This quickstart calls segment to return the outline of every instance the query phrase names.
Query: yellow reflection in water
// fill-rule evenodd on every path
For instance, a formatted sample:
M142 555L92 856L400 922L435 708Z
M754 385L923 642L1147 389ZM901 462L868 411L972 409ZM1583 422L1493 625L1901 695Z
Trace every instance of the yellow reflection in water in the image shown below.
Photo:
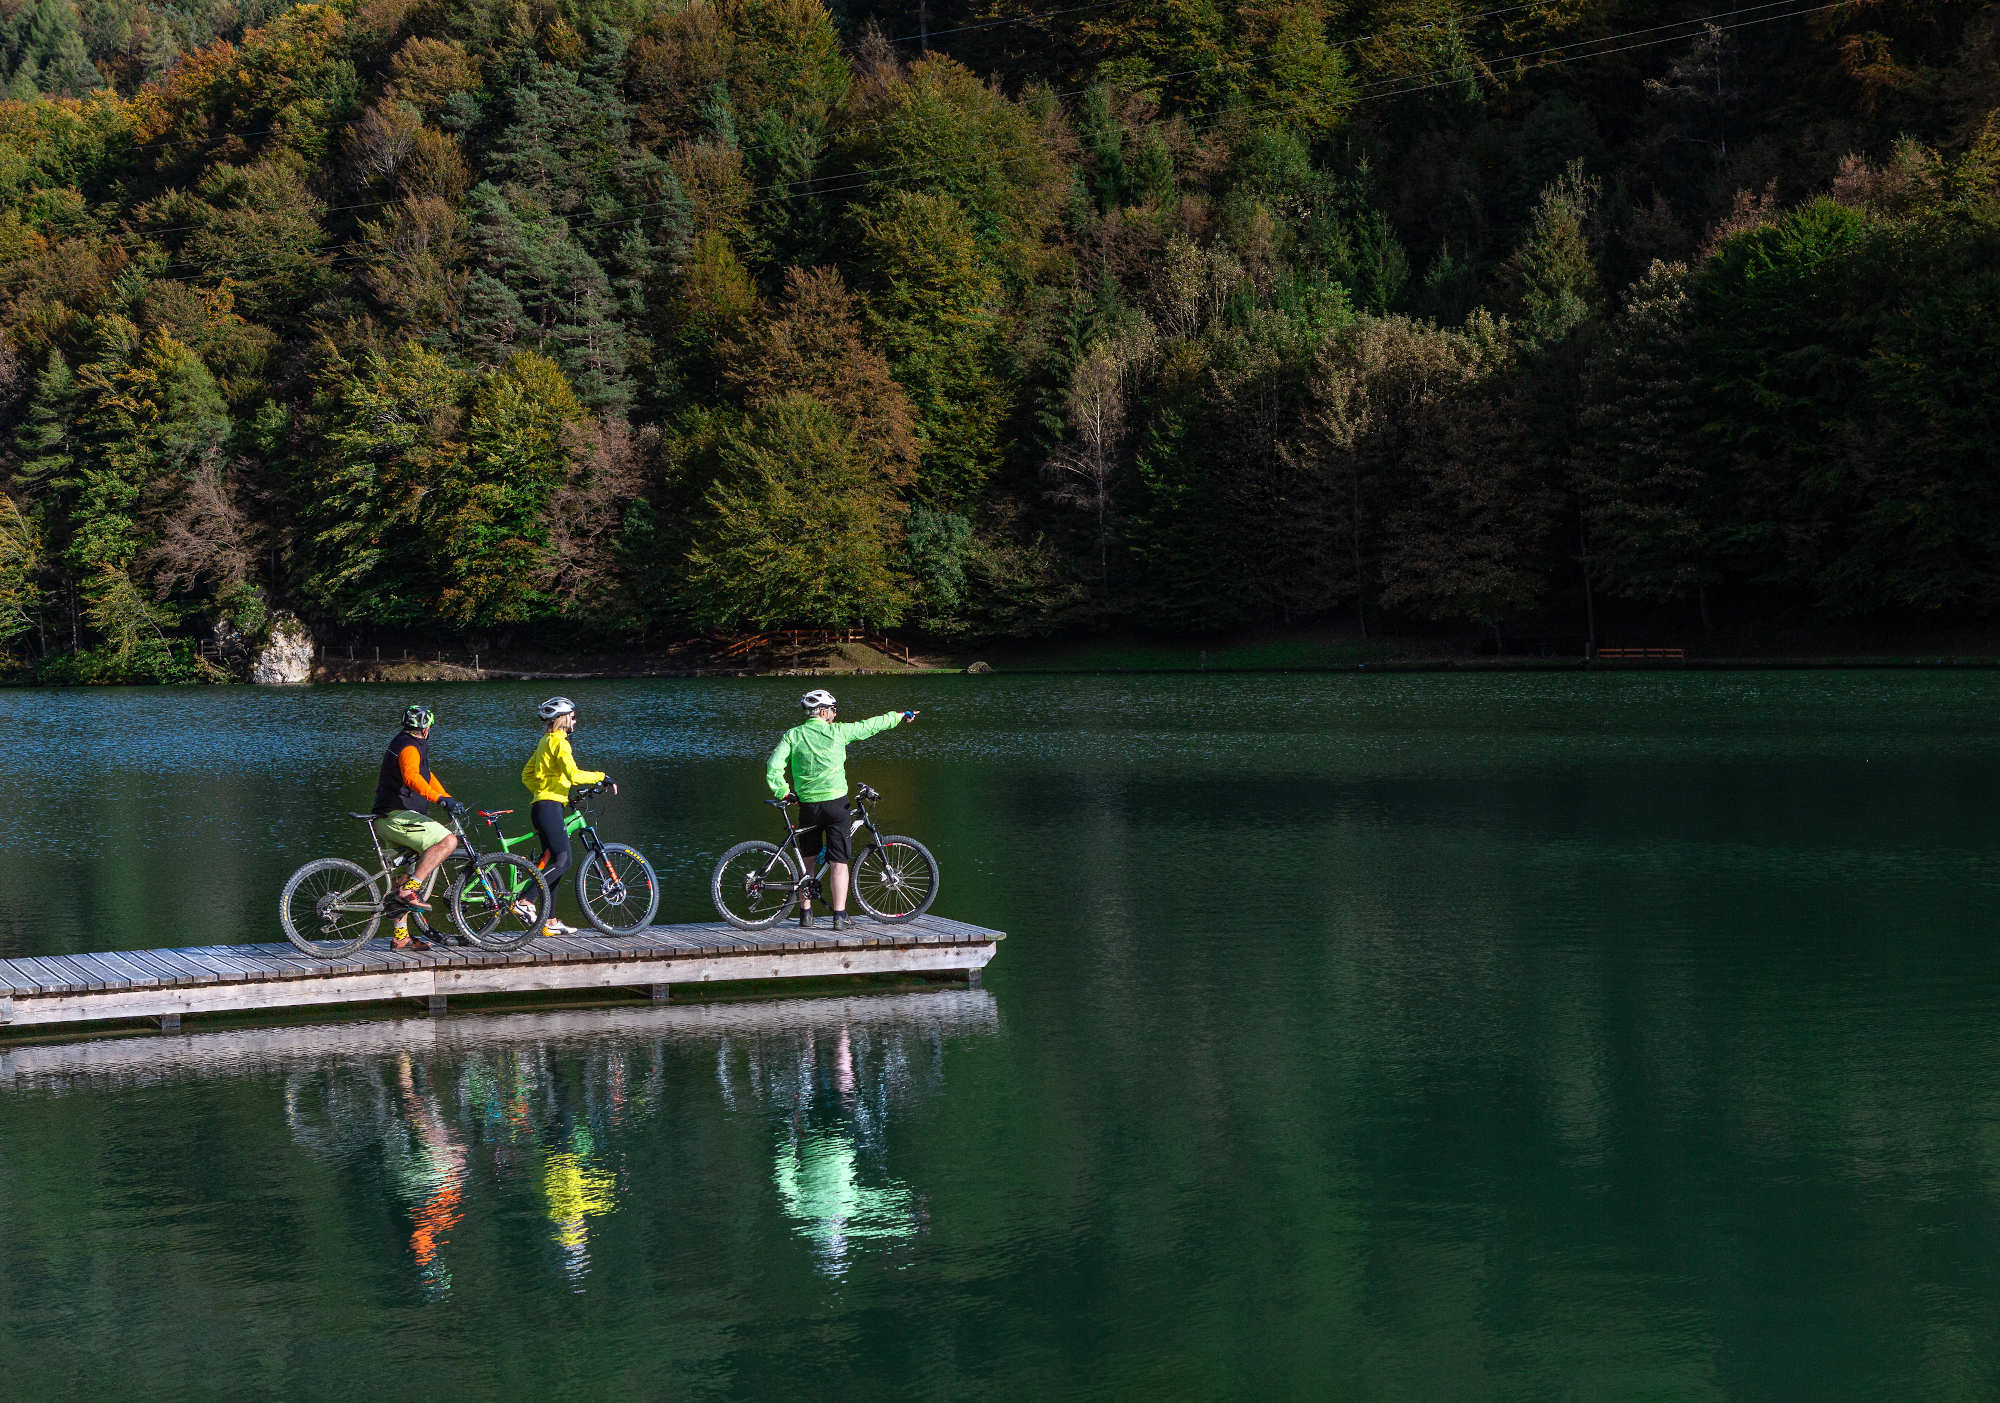
M566 1276L577 1287L589 1270L588 1219L610 1213L617 1207L615 1175L588 1163L594 1146L588 1132L580 1127L572 1135L570 1149L550 1153L544 1163L542 1186L555 1241L561 1252Z

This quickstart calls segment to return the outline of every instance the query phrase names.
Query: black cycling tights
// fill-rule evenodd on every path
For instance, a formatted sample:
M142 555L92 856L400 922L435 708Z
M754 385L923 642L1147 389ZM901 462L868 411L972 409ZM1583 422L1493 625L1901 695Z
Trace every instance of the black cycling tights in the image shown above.
M534 828L541 839L544 848L542 871L552 899L563 877L570 867L572 854L569 835L565 825L564 806L556 801L536 800L531 804L530 817Z

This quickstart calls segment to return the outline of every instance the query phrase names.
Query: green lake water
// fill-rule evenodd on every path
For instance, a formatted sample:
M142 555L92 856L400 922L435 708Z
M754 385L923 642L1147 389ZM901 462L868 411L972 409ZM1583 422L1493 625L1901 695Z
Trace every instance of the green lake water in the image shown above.
M982 988L722 1004L347 1020L0 1048L0 1393L24 1399L853 1398L1775 1399L1990 1398L2000 1394L2000 817L2000 674L1747 674L858 678L838 684L846 717L917 705L922 721L856 747L849 773L882 789L884 826L923 837L944 867L939 912L1009 932ZM274 939L277 888L299 861L360 846L342 810L368 806L377 760L407 699L436 704L435 768L472 803L515 804L541 686L0 692L12 813L0 875L0 955ZM798 681L576 683L579 758L621 780L604 829L650 853L663 879L662 921L704 918L713 855L772 823L759 801L763 755L793 717Z

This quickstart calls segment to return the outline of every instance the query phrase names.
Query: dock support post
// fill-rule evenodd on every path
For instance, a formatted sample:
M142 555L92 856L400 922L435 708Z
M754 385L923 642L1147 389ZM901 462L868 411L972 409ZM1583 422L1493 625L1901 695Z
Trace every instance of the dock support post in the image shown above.
M427 1013L432 1015L443 1014L446 1010L447 998L444 994L432 993L427 997Z
M666 1003L670 1001L671 985L664 983L656 983L650 986L650 993L651 1001L657 1003Z
M156 1021L161 1031L166 1032L180 1031L181 1023L181 1015L177 1013L166 1013L156 1017Z
M982 970L975 968L965 970L965 981L968 987L977 988L982 987Z

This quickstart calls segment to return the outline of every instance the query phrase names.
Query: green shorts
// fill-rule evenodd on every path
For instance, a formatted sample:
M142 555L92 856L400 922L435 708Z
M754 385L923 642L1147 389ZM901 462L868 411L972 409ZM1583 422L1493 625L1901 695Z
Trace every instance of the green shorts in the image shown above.
M449 830L439 823L407 809L393 811L377 820L377 827L385 841L421 853L450 836Z

